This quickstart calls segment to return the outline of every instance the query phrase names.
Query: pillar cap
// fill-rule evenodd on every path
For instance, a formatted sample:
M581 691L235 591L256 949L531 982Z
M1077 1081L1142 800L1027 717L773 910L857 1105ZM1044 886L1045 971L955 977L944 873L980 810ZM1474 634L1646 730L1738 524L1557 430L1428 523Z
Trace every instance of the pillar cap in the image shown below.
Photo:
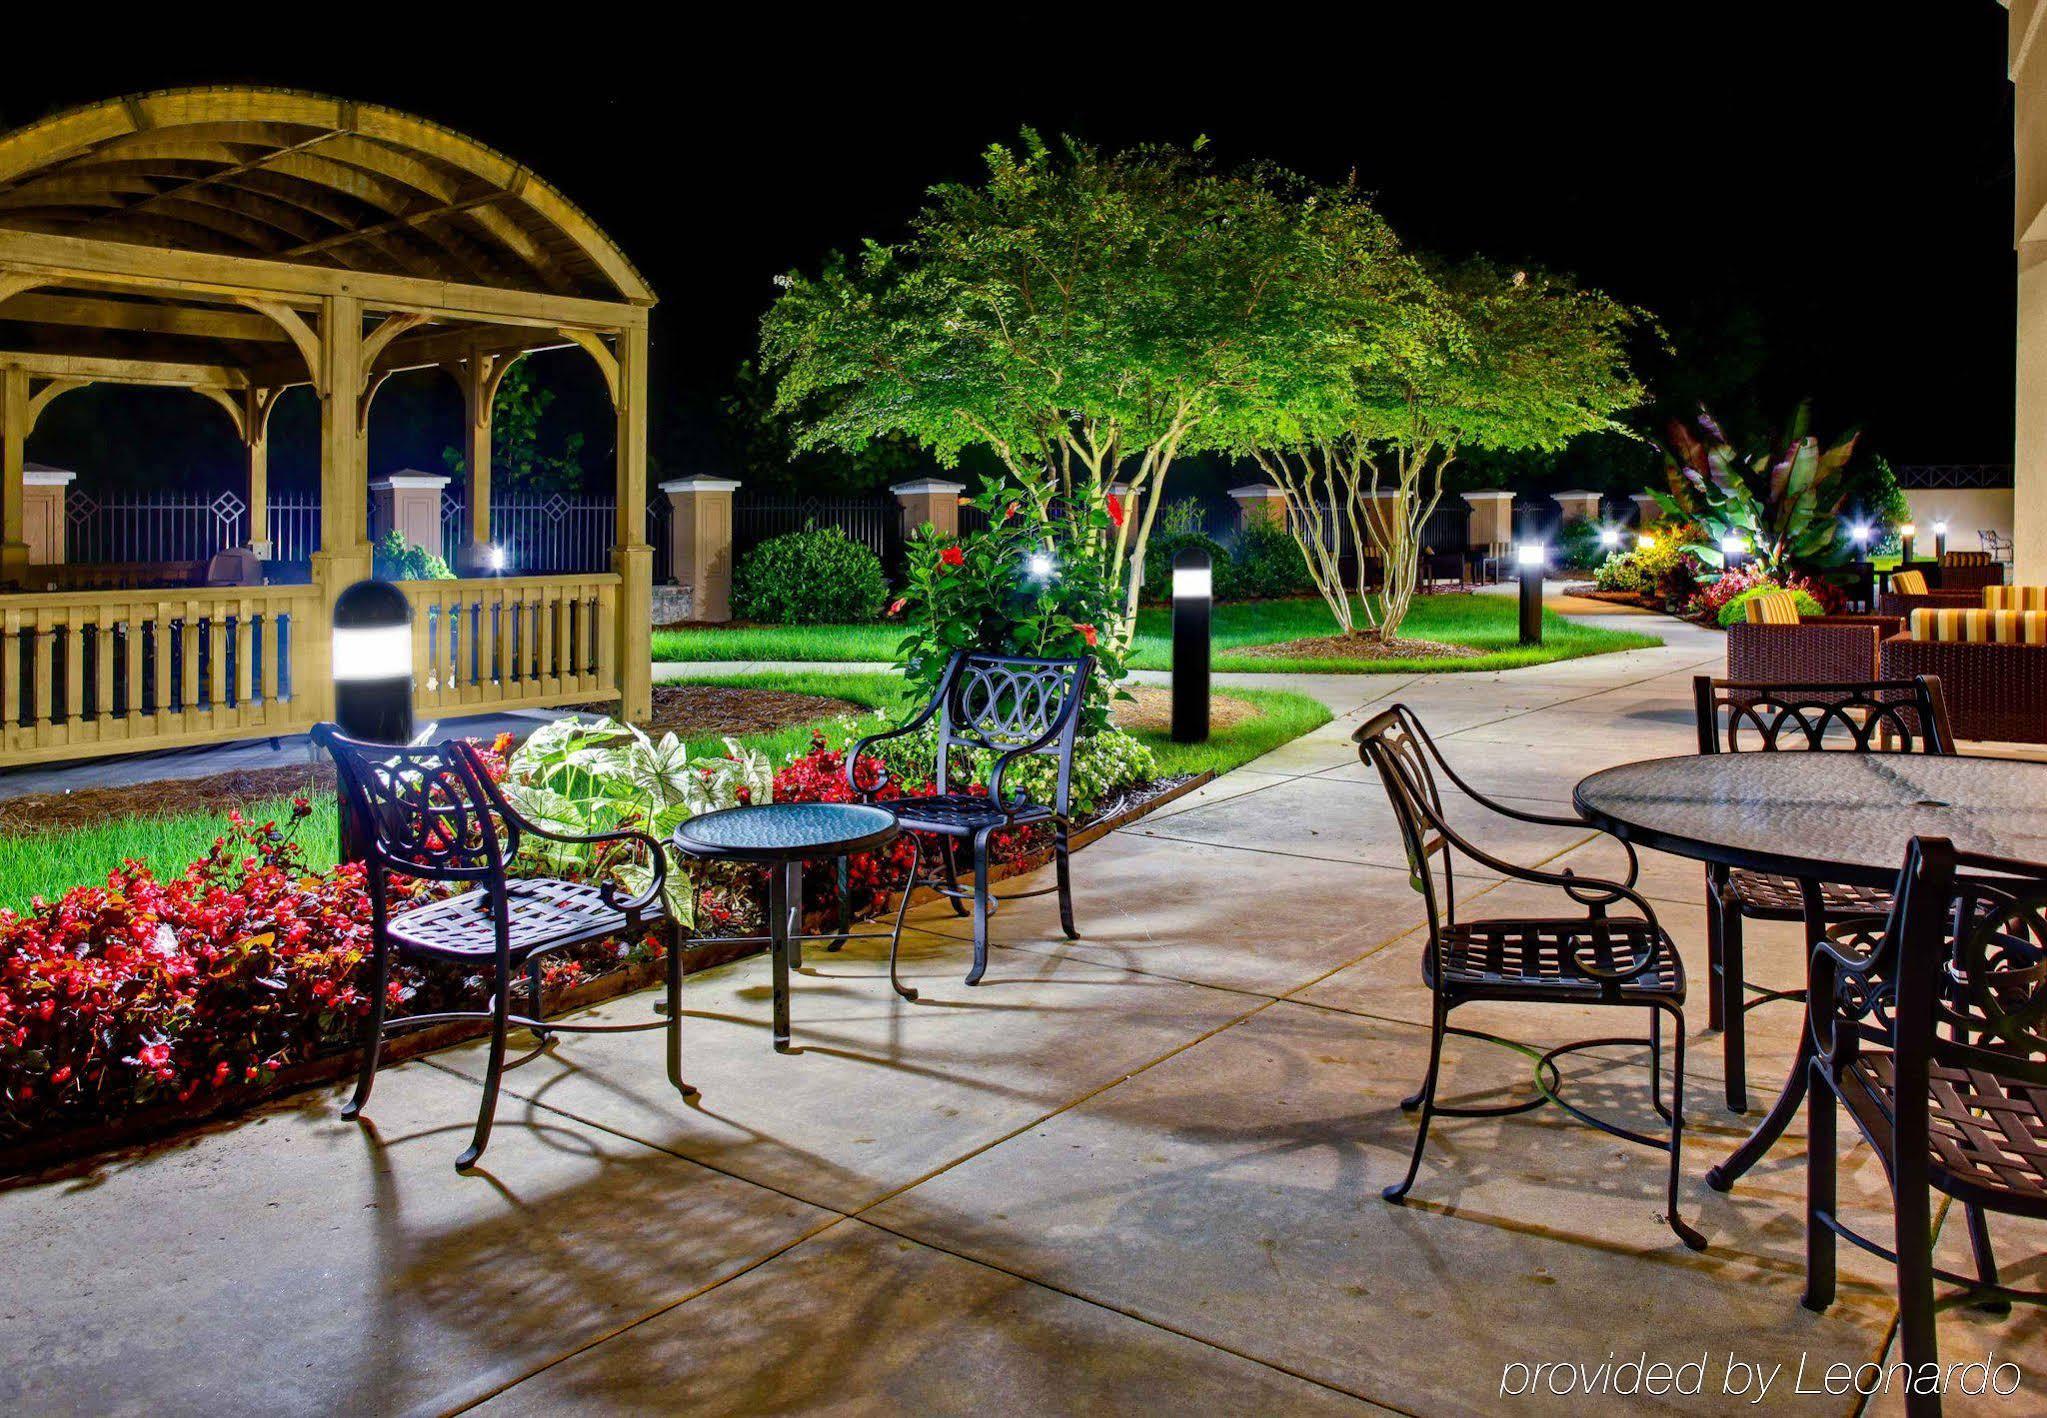
M1282 489L1272 484L1258 483L1230 489L1228 495L1234 499L1245 500L1256 498L1278 498L1283 499L1286 495Z
M34 462L28 462L24 464L23 479L24 486L66 486L77 478L76 472Z
M671 495L683 495L704 492L731 492L741 485L740 480L703 476L665 480L658 484L658 489Z
M396 489L444 489L452 480L449 476L429 474L416 470L403 470L373 481L368 485L373 489L385 488Z
M1556 500L1577 499L1603 496L1593 490L1574 489L1559 491L1550 495Z
M922 478L891 485L888 491L899 496L910 495L956 495L965 491L966 484L937 478Z
M1516 494L1509 490L1488 489L1463 492L1459 495L1469 502L1490 501L1511 501Z

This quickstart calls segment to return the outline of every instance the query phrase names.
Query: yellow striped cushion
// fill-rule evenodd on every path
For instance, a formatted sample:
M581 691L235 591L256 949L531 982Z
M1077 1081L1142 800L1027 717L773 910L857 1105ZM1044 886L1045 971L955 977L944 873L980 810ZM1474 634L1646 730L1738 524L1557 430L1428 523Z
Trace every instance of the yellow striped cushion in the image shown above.
M1910 620L1910 636L1916 640L1943 642L2018 644L2047 646L2047 611L2033 611L1921 608L1913 610Z
M1906 595L1923 595L1928 593L1928 585L1924 573L1915 570L1897 572L1890 578L1889 589L1894 593Z
M1992 554L1984 551L1951 551L1942 556L1942 565L1953 567L1978 567L1991 565L1993 561Z
M1761 592L1750 597L1744 606L1747 623L1769 625L1796 625L1800 623L1800 616L1795 596L1789 591L1778 590Z
M2016 586L1999 584L1983 587L1983 608L1989 610L2026 611L2047 611L2047 585Z

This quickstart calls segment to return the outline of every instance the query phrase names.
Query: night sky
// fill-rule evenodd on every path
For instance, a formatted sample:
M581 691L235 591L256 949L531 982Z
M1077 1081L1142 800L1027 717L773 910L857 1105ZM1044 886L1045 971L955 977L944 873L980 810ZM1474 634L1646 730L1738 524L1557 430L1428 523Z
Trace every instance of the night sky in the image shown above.
M0 128L118 92L191 83L255 81L384 102L438 119L530 164L597 219L656 286L653 453L659 476L720 470L716 407L783 269L814 266L828 247L896 234L930 182L974 175L981 147L1028 124L1109 145L1207 135L1223 160L1261 156L1328 180L1354 169L1410 243L1562 268L1658 315L1678 350L1643 367L1664 411L1708 397L1732 419L1777 417L1804 393L1816 397L1822 431L1857 424L1894 463L2011 461L2013 379L2011 90L2004 74L2006 12L1990 0L1908 5L1670 3L1439 7L1434 21L1371 17L1243 35L1245 14L1185 7L1144 29L1012 14L977 39L962 10L934 32L959 41L908 43L909 12L883 11L860 28L829 34L784 11L773 28L721 37L701 11L590 12L590 29L617 24L625 51L506 20L505 41L479 57L418 30L340 49L279 38L271 54L208 52L65 65L73 46L45 46L0 89ZM187 469L232 454L204 411L165 394L85 405L39 429L31 458L140 458L136 434ZM372 470L438 465L438 443L454 439L452 393L422 387L400 433L373 433ZM593 377L566 354L546 366L572 422L594 409ZM363 28L396 23L390 12L364 11Z

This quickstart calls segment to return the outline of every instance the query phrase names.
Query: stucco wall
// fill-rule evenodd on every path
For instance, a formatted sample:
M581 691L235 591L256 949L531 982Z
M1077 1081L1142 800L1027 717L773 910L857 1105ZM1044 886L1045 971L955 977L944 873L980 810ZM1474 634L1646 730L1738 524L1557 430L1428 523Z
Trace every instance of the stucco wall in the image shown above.
M2014 533L2014 491L2006 489L1906 489L1906 494L1918 531L1917 554L1930 557L1933 550L1933 524L1944 519L1949 525L1949 550L1967 551L1982 550L1977 532L1990 529L2009 539Z

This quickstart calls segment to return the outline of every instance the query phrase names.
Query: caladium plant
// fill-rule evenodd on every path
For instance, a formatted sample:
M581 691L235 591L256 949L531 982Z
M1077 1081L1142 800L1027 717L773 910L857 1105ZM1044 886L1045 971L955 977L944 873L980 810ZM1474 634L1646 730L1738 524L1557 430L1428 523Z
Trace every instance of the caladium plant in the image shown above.
M665 897L673 920L686 927L693 923L694 896L689 875L667 844L675 828L691 817L718 809L773 800L773 769L766 757L726 738L726 758L694 758L673 732L655 739L636 726L607 718L586 722L570 716L541 728L512 754L502 790L518 811L546 830L582 835L632 828L651 834L671 856ZM546 869L590 879L610 875L631 892L645 889L652 872L639 853L616 846L580 844L529 838L521 847Z
M1739 537L1760 569L1774 573L1796 566L1822 566L1840 561L1849 549L1842 514L1857 486L1849 468L1859 435L1852 432L1824 449L1810 430L1810 404L1800 403L1786 432L1770 446L1746 453L1737 450L1712 416L1702 408L1695 431L1681 421L1672 421L1665 453L1668 491L1651 491L1667 516L1699 526L1705 535L1687 547L1708 569L1724 570L1723 538Z

